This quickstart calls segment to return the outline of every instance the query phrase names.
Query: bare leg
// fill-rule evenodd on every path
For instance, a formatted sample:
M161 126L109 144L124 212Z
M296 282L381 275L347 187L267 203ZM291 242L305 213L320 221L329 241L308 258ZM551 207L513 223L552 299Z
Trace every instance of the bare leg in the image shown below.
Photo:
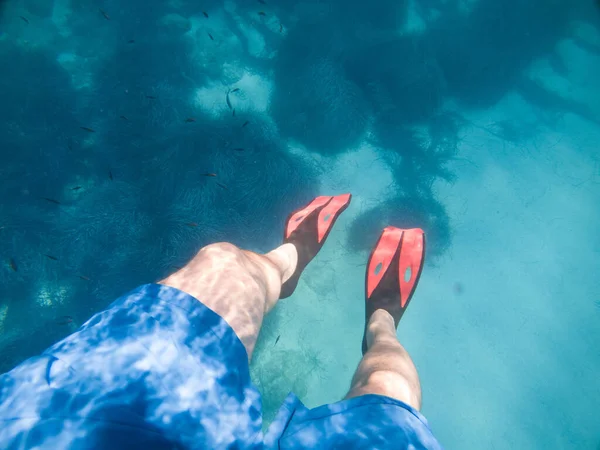
M218 314L230 325L245 347L250 361L264 317L276 304L280 296L281 286L295 271L297 260L297 253L293 244L285 244L265 255L243 250L229 243L218 243L205 246L185 267L158 283L179 289L194 297Z
M359 364L352 381L350 391L345 398L350 398L368 394L375 394L382 395L397 399L419 410L421 406L421 390L417 371L408 353L398 341L393 317L386 311L378 308L372 315L367 328L367 344L368 350Z

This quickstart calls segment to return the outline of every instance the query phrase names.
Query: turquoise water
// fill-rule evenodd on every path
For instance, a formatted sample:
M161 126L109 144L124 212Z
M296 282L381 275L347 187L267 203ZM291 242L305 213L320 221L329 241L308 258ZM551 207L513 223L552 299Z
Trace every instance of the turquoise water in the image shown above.
M135 3L134 2L0 1L0 256L0 374L57 341L127 290L165 276L209 242L225 240L262 253L280 244L286 215L315 196L353 192L353 200L291 298L281 302L266 320L250 371L262 394L267 423L290 390L312 407L344 397L359 359L364 316L364 269L369 252L383 226L421 227L427 232L427 263L415 296L397 332L422 376L423 412L441 443L448 449L597 449L600 439L599 327L600 121L600 10L594 2L500 1L328 2L230 1Z

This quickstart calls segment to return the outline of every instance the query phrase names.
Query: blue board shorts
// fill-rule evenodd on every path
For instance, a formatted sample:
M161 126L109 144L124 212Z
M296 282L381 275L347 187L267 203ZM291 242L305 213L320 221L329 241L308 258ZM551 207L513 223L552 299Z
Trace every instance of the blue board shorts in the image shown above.
M261 396L250 380L247 352L231 327L218 315L194 298L176 289L155 284L140 287L115 301L108 309L95 315L76 332L0 377L0 449L75 449L295 449L316 448L339 449L441 449L433 436L424 417L408 405L385 396L367 395L308 410L294 394L289 395L266 434L262 432Z

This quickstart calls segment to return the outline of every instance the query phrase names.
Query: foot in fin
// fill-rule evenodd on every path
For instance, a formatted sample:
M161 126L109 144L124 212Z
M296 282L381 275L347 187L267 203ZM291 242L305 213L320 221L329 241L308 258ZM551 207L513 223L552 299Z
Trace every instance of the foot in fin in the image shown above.
M282 285L280 298L287 298L294 292L300 276L304 269L320 250L339 215L349 206L351 199L351 193L335 196L319 196L304 207L291 213L287 220L284 232L284 243L292 243L296 248L298 255L298 262L295 271L289 279Z
M378 309L383 309L389 312L394 319L396 328L414 293L423 268L425 252L425 238L423 230L418 228L412 229L401 229L394 227L386 227L380 237L368 260L365 285L366 289L365 296L365 329L363 337L362 348L363 356L367 351L366 328L373 313Z

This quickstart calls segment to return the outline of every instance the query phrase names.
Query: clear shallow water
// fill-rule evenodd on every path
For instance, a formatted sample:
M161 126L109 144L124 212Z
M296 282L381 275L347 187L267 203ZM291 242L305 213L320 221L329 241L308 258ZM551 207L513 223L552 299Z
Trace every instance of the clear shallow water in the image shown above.
M428 237L427 264L416 295L399 328L399 336L411 354L421 374L425 413L437 437L448 448L596 448L600 439L596 410L600 398L598 342L600 182L597 75L600 64L599 10L593 4L519 1L380 3L314 2L206 2L201 8L191 2L151 5L94 3L0 2L0 142L2 183L0 187L0 373L65 336L124 291L164 276L210 241L225 240L259 252L278 245L287 212L318 194L352 192L355 198L292 298L281 303L266 321L251 372L263 395L266 421L291 389L309 406L336 401L345 394L359 358L363 313L364 262L383 225L422 226ZM73 317L73 323L59 323L65 314Z

